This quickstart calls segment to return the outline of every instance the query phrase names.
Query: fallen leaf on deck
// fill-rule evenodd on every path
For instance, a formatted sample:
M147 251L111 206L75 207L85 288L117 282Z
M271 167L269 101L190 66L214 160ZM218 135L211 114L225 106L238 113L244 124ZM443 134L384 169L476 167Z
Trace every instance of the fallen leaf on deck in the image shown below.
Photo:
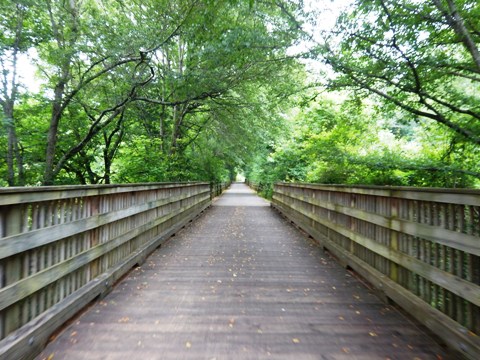
M298 344L296 343L300 343L300 340L297 338L292 338L292 342Z
M187 341L185 344L185 347L189 349L190 347L191 349L191 345L192 346L190 342Z

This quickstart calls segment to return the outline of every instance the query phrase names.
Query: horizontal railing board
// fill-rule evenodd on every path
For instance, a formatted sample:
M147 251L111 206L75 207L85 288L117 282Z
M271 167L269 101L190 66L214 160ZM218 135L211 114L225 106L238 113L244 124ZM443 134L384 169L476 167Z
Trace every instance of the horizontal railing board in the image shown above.
M154 221L135 228L111 241L100 244L85 251L69 259L49 267L28 277L22 279L10 285L0 289L0 310L1 310L30 295L63 277L66 273L71 273L76 270L96 259L153 227L157 226L164 222L197 206L199 204L195 204L188 207L179 209L175 212L162 216ZM202 201L208 200L208 197Z
M89 197L96 196L153 190L164 189L169 189L209 185L209 183L201 182L196 183L158 183L136 184L100 185L82 185L30 187L12 187L0 188L0 206L50 201L61 200L72 198Z
M447 272L437 268L402 252L394 250L372 240L365 236L356 233L344 227L338 225L326 219L321 219L313 213L299 208L293 205L284 203L277 198L276 201L282 203L285 207L290 208L307 217L327 227L352 240L377 254L382 256L422 276L431 281L479 306L480 306L480 286L474 284Z
M324 190L334 192L379 196L424 201L429 201L443 203L452 203L465 205L480 206L480 190L470 189L453 189L431 188L399 187L365 186L333 185L304 184L286 183L278 183L277 186L284 186L317 190Z
M345 266L349 266L433 331L451 347L470 359L477 359L480 352L479 323L480 287L477 268L480 264L478 255L480 217L478 208L480 191L475 190L360 187L281 183L275 185L271 206L309 234L334 255Z
M171 198L166 198L130 207L120 210L104 213L73 221L30 231L26 233L22 233L5 237L0 240L0 259L8 257L18 253L30 250L40 246L55 242L64 238L90 230L106 224L148 211L156 208L174 203L197 195L198 194L181 197ZM201 193L209 193L208 190Z
M306 203L327 209L384 227L393 230L411 235L416 236L444 245L473 254L480 256L480 242L478 237L442 228L420 223L399 219L395 217L387 217L362 210L322 201L316 199L303 196L292 196L288 193L279 190L278 193Z

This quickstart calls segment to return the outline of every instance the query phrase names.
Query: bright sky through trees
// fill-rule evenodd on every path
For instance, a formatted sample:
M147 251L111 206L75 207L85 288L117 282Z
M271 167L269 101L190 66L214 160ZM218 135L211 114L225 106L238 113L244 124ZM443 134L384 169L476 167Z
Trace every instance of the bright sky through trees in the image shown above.
M352 5L353 0L305 0L304 7L306 12L312 14L313 23L306 21L303 28L312 38L314 42L304 41L298 45L292 46L289 50L289 54L293 54L304 53L317 43L321 41L321 33L332 29L339 14L348 7ZM21 54L19 58L19 72L21 84L29 91L34 92L38 92L40 86L42 81L38 75L34 62L38 56L35 49L31 49L27 54ZM310 59L305 62L311 70L317 72L321 65L315 60Z
M278 180L426 186L474 186L480 180L479 74L480 4L473 0L435 0L315 1L278 0L270 2L234 0L208 1L186 0L104 0L66 1L44 0L0 0L0 78L1 127L0 132L0 186L191 180L219 181L243 171L250 177L270 184Z

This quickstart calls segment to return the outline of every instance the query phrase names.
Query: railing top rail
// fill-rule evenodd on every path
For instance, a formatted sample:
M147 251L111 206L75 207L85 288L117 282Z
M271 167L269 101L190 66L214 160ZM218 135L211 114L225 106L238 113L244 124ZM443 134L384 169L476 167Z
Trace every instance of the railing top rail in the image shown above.
M0 188L0 206L36 202L70 198L92 196L114 194L135 191L141 191L152 190L160 188L173 188L204 185L210 186L208 182L186 182L170 183L139 183L127 184L75 185L53 186L25 187L12 187Z
M433 188L402 187L398 186L377 186L355 185L334 185L303 183L289 183L281 182L276 185L319 190L368 195L396 198L424 201L459 204L465 205L480 206L480 190L476 189Z

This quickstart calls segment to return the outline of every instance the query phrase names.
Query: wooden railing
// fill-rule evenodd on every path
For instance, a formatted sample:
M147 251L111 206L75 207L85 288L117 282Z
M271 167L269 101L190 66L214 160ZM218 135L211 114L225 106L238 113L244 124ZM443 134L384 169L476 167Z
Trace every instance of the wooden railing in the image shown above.
M191 183L187 184L157 184L50 187L28 188L7 188L0 191L0 359L17 359L30 358L40 351L51 334L66 321L95 298L107 292L118 279L136 264L141 264L147 256L165 240L198 215L211 204L212 189L209 183ZM216 195L223 188L214 187Z
M280 183L275 185L272 206L314 238L344 265L353 269L392 300L410 313L444 340L446 344L472 359L480 358L480 240L480 191L468 190L368 187L331 186Z
M220 195L231 185L231 182L220 182L214 183L216 182L212 182L211 184L210 182L211 199Z
M270 199L272 194L272 190L273 184L268 182L264 183L260 182L254 182L247 179L246 179L245 183L253 190L259 194L260 195L267 198L268 199Z
M250 187L252 189L257 192L261 190L260 188L260 184L256 182L252 181L248 179L245 180L246 185Z

